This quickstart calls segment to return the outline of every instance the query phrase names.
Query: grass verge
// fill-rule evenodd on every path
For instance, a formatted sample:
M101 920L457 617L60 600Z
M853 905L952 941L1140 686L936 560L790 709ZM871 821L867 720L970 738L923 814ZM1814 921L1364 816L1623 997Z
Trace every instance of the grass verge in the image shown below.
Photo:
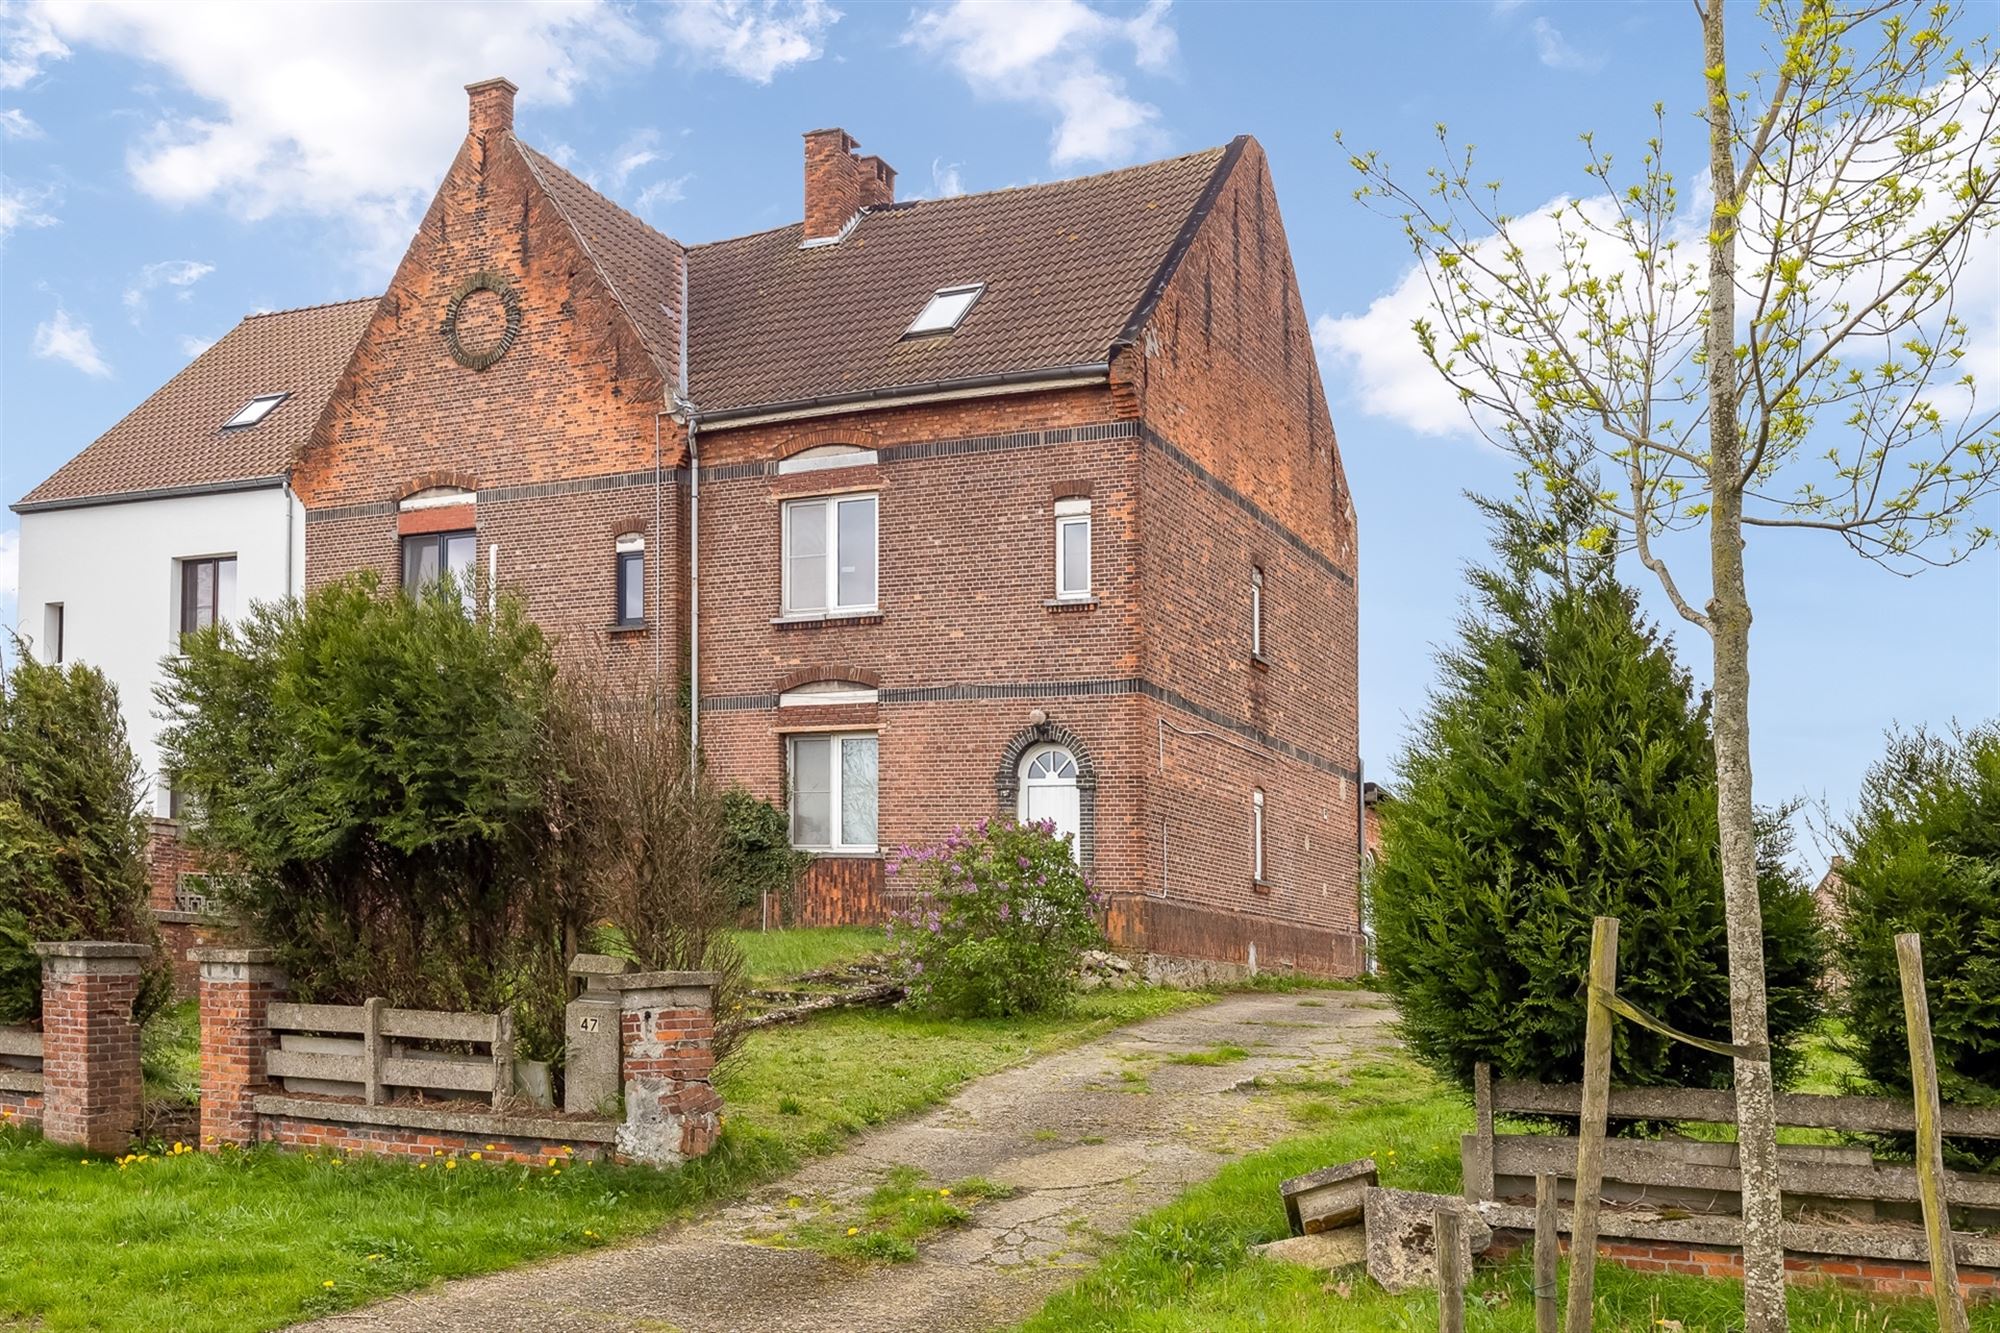
M792 928L767 931L737 930L730 935L744 956L746 978L755 986L764 986L887 951L886 935L880 927L827 927L819 928Z
M726 1103L723 1141L710 1157L675 1171L576 1166L527 1168L468 1161L415 1164L260 1151L222 1155L156 1153L128 1164L54 1148L30 1133L0 1129L0 1327L16 1321L41 1330L170 1328L200 1333L263 1329L330 1313L445 1278L481 1273L642 1233L677 1215L783 1175L805 1157L833 1150L851 1133L940 1102L973 1077L1088 1039L1116 1026L1205 1000L1174 991L1092 993L1064 1017L952 1023L889 1011L851 1011L796 1027L755 1032L717 1077Z
M1394 1056L1330 1077L1306 1078L1278 1085L1300 1123L1325 1127L1244 1159L1139 1222L1089 1277L1051 1298L1024 1333L1238 1333L1278 1329L1308 1333L1417 1333L1439 1326L1436 1294L1388 1295L1357 1269L1331 1275L1254 1256L1249 1247L1288 1234L1277 1182L1335 1162L1373 1155L1385 1186L1455 1193L1459 1187L1457 1136L1473 1128L1469 1103L1406 1059ZM1741 1329L1741 1284L1638 1274L1607 1263L1597 1268L1595 1328L1601 1333L1695 1333ZM1837 1288L1795 1288L1791 1292L1792 1329L1807 1333L1907 1333L1936 1328L1929 1303L1881 1300ZM1531 1276L1523 1259L1479 1270L1467 1298L1467 1328L1478 1333L1530 1333L1534 1327ZM2000 1333L2000 1308L1984 1307L1975 1312L1972 1326L1983 1333Z

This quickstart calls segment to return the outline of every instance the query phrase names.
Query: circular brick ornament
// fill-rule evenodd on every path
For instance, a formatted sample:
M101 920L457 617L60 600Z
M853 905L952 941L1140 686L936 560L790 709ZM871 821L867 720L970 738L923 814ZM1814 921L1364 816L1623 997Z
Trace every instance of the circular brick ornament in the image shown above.
M480 372L500 360L512 346L519 333L522 318L519 295L510 280L502 273L485 269L468 277L455 287L441 329L453 358L468 368Z

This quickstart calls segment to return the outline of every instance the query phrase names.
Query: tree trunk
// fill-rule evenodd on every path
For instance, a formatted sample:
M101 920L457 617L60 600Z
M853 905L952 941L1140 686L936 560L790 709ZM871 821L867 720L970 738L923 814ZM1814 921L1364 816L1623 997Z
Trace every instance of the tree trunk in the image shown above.
M1727 933L1733 1043L1758 1048L1762 1058L1738 1058L1734 1070L1742 1196L1746 1333L1776 1333L1787 1328L1773 1078L1768 1052L1767 1000L1753 814L1749 705L1750 610L1743 564L1742 515L1743 460L1735 353L1736 212L1738 207L1733 129L1725 61L1723 0L1709 0L1702 11L1714 209L1711 220L1706 370L1709 374L1712 597L1707 609L1713 644L1713 690L1720 846Z

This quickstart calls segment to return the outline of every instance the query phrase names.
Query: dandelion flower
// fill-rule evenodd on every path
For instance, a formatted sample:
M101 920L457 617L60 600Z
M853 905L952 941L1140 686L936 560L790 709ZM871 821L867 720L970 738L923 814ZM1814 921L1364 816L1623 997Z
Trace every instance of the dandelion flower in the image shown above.
M420 1164L418 1169L427 1171L429 1165L428 1161Z
M939 1196L946 1198L951 1197L952 1191L948 1188L941 1188L939 1191Z
M475 1150L470 1155L470 1160L477 1161L482 1160L482 1152Z
M455 1170L458 1164L455 1160L445 1162L445 1168L448 1170Z
M851 1225L847 1230L846 1235L852 1237L858 1234L859 1228Z
M329 1290L334 1290L336 1283L332 1280L325 1280L322 1284L323 1288Z

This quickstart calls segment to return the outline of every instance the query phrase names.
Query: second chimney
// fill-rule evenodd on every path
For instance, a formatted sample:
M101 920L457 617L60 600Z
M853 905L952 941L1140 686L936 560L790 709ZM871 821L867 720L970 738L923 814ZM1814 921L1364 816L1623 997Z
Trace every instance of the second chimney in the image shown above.
M469 129L471 134L482 138L489 134L510 132L513 128L514 101L518 88L505 78L495 78L466 85L469 101Z
M894 202L895 171L878 156L855 157L856 141L843 130L833 128L810 131L805 136L805 203L803 241L810 242L837 238L860 209Z

